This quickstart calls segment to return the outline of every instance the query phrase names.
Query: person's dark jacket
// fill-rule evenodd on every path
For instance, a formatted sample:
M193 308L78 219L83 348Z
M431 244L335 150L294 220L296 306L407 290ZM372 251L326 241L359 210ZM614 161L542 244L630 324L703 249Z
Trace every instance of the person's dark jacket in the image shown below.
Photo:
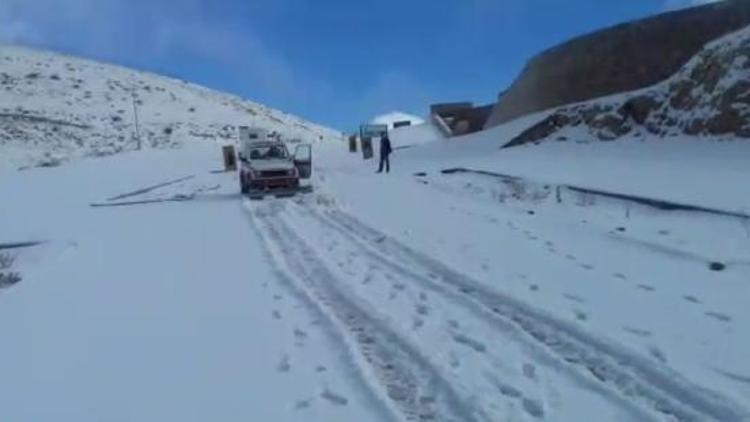
M381 138L380 145L380 151L381 155L386 156L391 154L392 150L390 139L386 136L385 136Z

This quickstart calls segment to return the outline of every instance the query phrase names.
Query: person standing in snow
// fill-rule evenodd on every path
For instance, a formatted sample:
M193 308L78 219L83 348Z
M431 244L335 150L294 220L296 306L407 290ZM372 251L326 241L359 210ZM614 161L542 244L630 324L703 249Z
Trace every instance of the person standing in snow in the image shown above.
M379 169L376 173L382 173L385 164L386 173L390 173L390 164L389 157L392 151L391 143L389 139L387 133L381 137L380 144L380 158Z

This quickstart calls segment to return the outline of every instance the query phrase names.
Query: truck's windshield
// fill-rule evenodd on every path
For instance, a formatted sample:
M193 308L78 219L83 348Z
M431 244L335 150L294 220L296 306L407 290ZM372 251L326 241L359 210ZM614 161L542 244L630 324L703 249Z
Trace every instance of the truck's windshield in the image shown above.
M289 155L287 150L285 147L278 145L274 145L272 146L254 147L250 149L249 159L253 160L276 159L286 159Z

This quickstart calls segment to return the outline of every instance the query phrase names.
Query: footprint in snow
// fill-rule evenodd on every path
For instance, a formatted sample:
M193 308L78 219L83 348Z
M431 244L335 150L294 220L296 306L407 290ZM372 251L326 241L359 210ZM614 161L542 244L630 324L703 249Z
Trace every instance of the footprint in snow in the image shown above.
M564 298L573 302L584 304L586 303L586 301L580 297L575 295L569 294L565 293L567 294L563 294L563 296Z
M615 278L623 280L627 280L627 278L624 274L620 273L615 273L611 275Z
M320 397L332 404L338 406L346 406L348 403L348 399L327 389L325 389L320 395Z
M663 364L667 364L667 359L665 355L660 349L655 346L651 346L650 348L649 346L649 353L653 358L657 360Z
M571 261L574 261L578 259L573 255L568 254L568 255L565 256L565 258Z
M476 340L462 334L455 334L452 339L457 343L469 347L479 353L485 353L487 349L484 344Z
M420 318L415 316L416 317L413 317L412 325L412 329L415 331L424 326L424 320Z
M532 364L527 363L522 366L522 371L525 377L531 380L535 380L536 378L536 367Z
M493 373L485 372L484 374L485 378L499 390L502 395L514 399L520 398L524 395L520 390L499 380Z
M639 284L637 287L642 290L649 292L651 292L655 291L655 288L652 286L643 284Z
M694 304L701 304L701 301L697 298L691 295L686 295L682 297L687 301Z
M647 338L645 337L649 337L653 334L649 331L631 327L622 327L623 331L624 331L637 336Z
M581 321L585 321L588 319L588 315L584 312L579 310L573 310L574 314L577 320Z
M429 313L429 307L423 304L419 304L416 306L416 310L419 315L423 316L427 316Z
M586 270L593 270L594 268L594 266L589 264L582 264L581 267L582 268Z
M542 404L538 401L527 398L522 399L522 407L526 413L535 418L540 419L544 417L544 409Z
M294 329L295 345L299 347L303 347L305 345L305 341L307 337L307 333L300 329L296 328Z
M427 301L427 294L424 292L420 292L419 295L419 300L425 302L423 301Z
M281 315L280 311L277 310L273 310L272 314L274 319L280 320L282 319L282 315Z
M455 320L449 320L448 323L449 327L456 329L460 328L460 324Z
M729 322L733 319L728 315L722 313L711 311L705 313L705 315L712 318L724 323Z
M451 367L451 368L455 369L459 367L460 365L460 361L457 354L455 352L451 351L449 357L450 355L450 359L449 363Z
M312 399L306 399L304 400L298 400L295 404L294 409L297 410L301 410L309 408L311 405Z
M286 373L290 371L291 367L290 360L288 356L284 355L282 359L279 363L276 368L278 372Z

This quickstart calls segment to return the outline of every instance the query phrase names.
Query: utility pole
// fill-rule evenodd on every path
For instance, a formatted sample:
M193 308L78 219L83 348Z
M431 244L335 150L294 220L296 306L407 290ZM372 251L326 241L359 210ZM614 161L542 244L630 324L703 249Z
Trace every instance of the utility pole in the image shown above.
M131 91L132 102L133 104L133 108L135 127L136 134L137 150L141 150L142 145L140 133L138 113L137 106L137 100L135 90L135 86Z

